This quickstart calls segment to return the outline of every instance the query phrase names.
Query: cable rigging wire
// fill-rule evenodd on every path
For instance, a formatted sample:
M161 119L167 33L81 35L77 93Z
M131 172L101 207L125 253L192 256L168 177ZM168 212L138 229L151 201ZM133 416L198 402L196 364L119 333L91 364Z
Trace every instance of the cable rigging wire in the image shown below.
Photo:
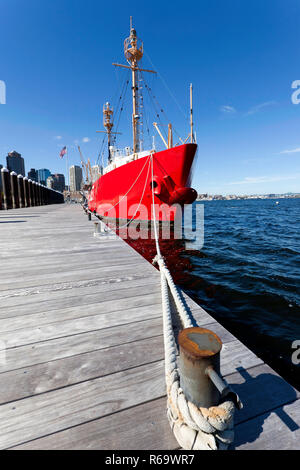
M123 101L122 101L120 110L117 123L115 128L117 133L119 125L122 112L124 108L124 106L127 90L129 82L129 79L127 79L126 84L125 90L123 94ZM117 113L116 112L115 118L117 117Z
M160 78L169 94L176 104L178 108L184 117L187 122L189 122L189 119L187 115L182 108L174 95L171 90L168 86L162 75L160 74L157 68L153 63L150 57L144 49L144 53L147 57L152 66L157 72L157 74Z

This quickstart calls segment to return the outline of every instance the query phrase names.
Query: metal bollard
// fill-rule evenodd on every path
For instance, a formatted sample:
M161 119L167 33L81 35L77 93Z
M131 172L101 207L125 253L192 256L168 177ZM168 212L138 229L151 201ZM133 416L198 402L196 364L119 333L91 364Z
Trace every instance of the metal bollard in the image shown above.
M24 208L25 206L25 195L24 188L23 175L19 174L17 177L18 190L19 196L19 204L20 208Z
M98 222L94 222L94 236L98 236L96 235L100 233L100 227Z
M222 343L220 339L215 333L210 330L198 327L187 328L181 331L178 336L178 340L180 348L179 368L180 380L180 385L187 399L192 402L198 407L203 407L207 408L218 405L221 397L226 396L230 391L228 385L224 382L220 376L220 352L222 347Z
M20 207L19 200L19 195L17 177L17 175L13 170L10 174L11 189L12 193L12 197L13 209L19 208Z
M92 213L88 212L88 220L91 221L91 214Z
M12 199L11 190L10 177L9 170L6 168L2 168L1 171L2 184L4 200L4 209L8 210L12 208Z

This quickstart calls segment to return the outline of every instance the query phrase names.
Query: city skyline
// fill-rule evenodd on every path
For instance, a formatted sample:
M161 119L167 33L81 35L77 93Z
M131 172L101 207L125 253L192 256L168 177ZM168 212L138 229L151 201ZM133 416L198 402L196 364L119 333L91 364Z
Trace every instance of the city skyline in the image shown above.
M21 153L14 150L9 152L8 151L8 155L4 159L4 165L0 162L0 168L5 167L9 169L9 171L14 171L18 174L22 174L22 176L26 176L34 181L42 183L43 185L47 185L46 184L48 177L59 176L63 175L65 179L65 175L63 172L62 174L56 171L52 171L48 168L35 168L31 167L30 170L26 170L26 162ZM22 169L18 163L19 168L15 168L13 163L10 166L8 163L9 159L13 162L16 158L20 158L22 161L21 165Z
M297 63L294 56L294 46L297 42L300 19L300 5L296 3L289 5L275 0L224 3L216 0L209 3L192 2L193 14L176 7L179 3L175 1L172 11L164 4L154 2L153 12L159 7L161 16L147 11L141 6L132 6L130 10L117 0L118 16L110 7L93 2L54 1L43 6L36 0L30 0L25 4L17 0L13 0L2 7L0 38L7 46L2 52L1 80L6 83L6 105L0 105L0 151L3 156L16 147L22 153L29 168L53 168L67 177L66 160L58 158L61 148L67 145L69 166L80 165L79 144L86 159L90 157L91 165L97 163L103 137L95 132L102 129L102 106L108 99L117 110L120 88L128 72L114 69L112 62L126 63L123 53L123 42L129 31L129 16L133 15L133 22L139 36L144 42L145 53L143 67L158 70L158 77L147 77L158 101L178 135L185 139L189 129L188 119L189 83L193 82L195 129L199 146L192 184L199 193L239 194L296 192L300 185L300 141L298 133L300 121L300 106L292 102L293 84L299 77ZM123 115L120 121L118 143L121 148L132 144L130 100L125 99ZM149 120L149 139L154 135L157 147L161 146L160 139L152 125L155 118L153 112ZM12 21L15 25L13 39L8 40ZM180 24L179 34L173 32L173 24ZM153 29L161 31L159 35L153 35ZM21 76L13 71L22 68ZM16 7L21 13L15 18ZM29 64L27 60L28 55L33 56Z

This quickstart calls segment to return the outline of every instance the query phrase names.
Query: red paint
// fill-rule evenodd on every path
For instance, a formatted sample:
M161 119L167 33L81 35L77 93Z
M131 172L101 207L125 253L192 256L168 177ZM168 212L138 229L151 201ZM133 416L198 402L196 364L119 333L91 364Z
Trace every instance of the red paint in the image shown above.
M152 219L152 198L151 183L152 179L151 166L151 158L146 156L123 165L100 177L93 185L89 198L89 209L101 216L116 218L147 220ZM158 220L174 220L176 210L167 212L166 208L174 204L182 205L191 203L196 199L197 193L190 186L192 166L197 148L196 144L189 143L153 154L154 192L154 202L162 208L157 215ZM142 169L144 169L134 186L130 189ZM136 211L141 202L145 209ZM125 199L120 201L128 193Z

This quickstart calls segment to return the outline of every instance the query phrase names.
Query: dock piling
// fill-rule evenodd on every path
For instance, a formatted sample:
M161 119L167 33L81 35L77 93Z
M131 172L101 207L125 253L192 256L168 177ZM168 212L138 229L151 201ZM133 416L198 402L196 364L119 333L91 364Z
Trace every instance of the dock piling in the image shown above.
M25 206L25 195L24 188L23 175L19 174L17 177L18 190L19 196L19 206L20 208L24 208Z
M25 207L29 207L31 206L30 201L29 184L28 178L26 177L23 178L24 190L24 195Z
M8 210L12 208L12 201L11 186L9 170L6 168L2 168L1 171L2 184L4 200L4 209Z
M32 189L33 184L31 179L28 179L28 183L29 195L30 207L33 207L34 206L33 193L33 187Z
M10 173L10 177L12 196L12 205L13 209L19 208L20 207L19 200L19 195L17 178L17 174L13 171Z
M37 192L37 183L34 181L32 181L33 197L35 207L36 206L38 205Z

